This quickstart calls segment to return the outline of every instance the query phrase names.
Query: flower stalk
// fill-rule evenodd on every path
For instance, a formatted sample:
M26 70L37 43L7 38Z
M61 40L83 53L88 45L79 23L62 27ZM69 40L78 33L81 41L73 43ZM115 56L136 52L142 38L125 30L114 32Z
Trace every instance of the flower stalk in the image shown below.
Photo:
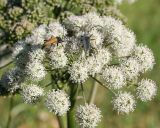
M70 85L70 98L71 104L70 109L67 113L67 124L68 128L75 128L76 127L75 120L74 114L75 115L74 109L76 101L76 97L78 86L79 85Z
M89 100L89 104L93 104L95 99L98 87L97 83L98 82L94 81L92 89L90 95Z
M10 100L9 111L8 120L6 126L6 128L10 128L12 117L11 116L11 112L13 105L13 96L11 96Z
M97 79L96 78L91 76L92 80L93 79L98 83L100 83L98 84L104 87L114 94L115 96L116 94L116 93L110 89Z
M58 121L59 125L60 128L66 128L64 126L63 117L59 116L57 116Z

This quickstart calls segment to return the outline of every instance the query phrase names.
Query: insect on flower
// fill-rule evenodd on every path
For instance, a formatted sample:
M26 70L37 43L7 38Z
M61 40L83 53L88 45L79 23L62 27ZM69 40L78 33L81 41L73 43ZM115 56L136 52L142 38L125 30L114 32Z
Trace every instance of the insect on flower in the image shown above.
M85 35L81 36L81 39L80 40L85 51L86 52L88 53L90 50L95 48L96 46L96 37L93 35Z
M82 35L81 34L80 40L82 44L84 49L86 52L90 50L92 48L96 48L98 44L102 41L101 35L99 34L98 30L101 29L101 26L94 26L90 29L91 30L86 33L85 31ZM83 33L83 30L82 31Z
M59 45L58 44L63 42L61 38L59 37L57 37L51 36L51 38L47 40L45 40L44 47L46 46L57 45L55 44Z

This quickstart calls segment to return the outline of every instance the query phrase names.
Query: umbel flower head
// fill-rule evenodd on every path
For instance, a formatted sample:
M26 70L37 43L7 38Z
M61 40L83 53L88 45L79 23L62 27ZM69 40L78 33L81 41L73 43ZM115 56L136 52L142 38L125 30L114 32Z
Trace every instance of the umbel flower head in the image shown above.
M60 116L63 115L69 110L70 104L69 98L65 92L61 90L53 90L55 89L51 90L49 93L48 91L45 102L46 107L52 112L56 113L55 114Z
M43 95L44 90L40 87L36 85L32 84L30 85L29 85L26 87L24 87L21 93L23 99L25 103L32 104L38 102L40 99L44 94Z
M152 52L147 46L143 45L138 45L140 46L136 46L134 50L134 53L133 53L135 57L138 61L140 65L140 68L141 72L145 72L152 69L155 63L155 60Z
M21 69L17 67L15 68L13 68L13 69L9 71L4 74L3 75L1 79L1 83L3 88L4 88L8 91L12 93L13 93L19 89L21 88L21 84L23 81L25 75L22 69Z
M137 59L131 57L131 58L123 60L121 64L120 63L120 67L126 77L126 79L131 80L137 77L138 77L140 70L140 66L137 60Z
M42 49L37 47L33 47L29 53L28 52L29 60L32 61L37 61L42 62L45 57L45 51Z
M51 51L49 55L51 62L52 63L50 63L53 69L62 68L63 68L67 65L68 59L65 53L64 48L63 46L59 44L59 45L54 47Z
M112 102L113 106L113 109L117 111L118 113L123 114L128 114L129 112L133 112L135 108L136 103L134 97L134 96L129 93L125 92L120 92L113 98Z
M134 32L125 26L123 22L110 16L101 16L93 12L78 16L72 15L65 19L63 23L57 22L52 22L47 25L43 24L33 30L31 35L27 36L23 41L18 41L15 46L15 50L13 53L13 57L15 61L16 68L3 75L1 81L3 89L4 88L9 92L15 92L19 89L25 102L28 103L36 103L43 94L43 90L40 86L36 86L35 83L39 83L48 78L45 76L50 76L53 90L47 91L49 89L45 89L45 106L52 112L59 116L61 116L68 112L72 102L66 92L72 93L72 89L78 86L75 85L82 85L90 78L94 79L100 84L111 91L114 95L112 102L114 111L115 110L120 114L127 114L134 111L136 104L135 93L135 89L130 88L133 85L139 85L136 89L136 94L137 100L148 101L152 99L155 95L157 90L155 83L151 80L143 79L139 82L138 76L153 68L155 61L152 51L144 45L136 45L137 40ZM95 105L86 103L85 105L80 105L76 112L76 119L81 128L95 128L100 121L101 117L101 112ZM130 89L131 92L127 92L126 88ZM26 87L27 83L31 83L31 85ZM114 91L118 91L117 95ZM43 86L47 88L49 86ZM124 93L120 90L124 90Z
M41 62L37 61L31 61L33 62L29 62L26 66L26 69L25 70L28 77L30 79L34 81L39 81L43 79L45 77L46 73L45 68Z
M103 17L102 19L104 23L103 26L106 29L102 29L104 34L105 34L104 37L105 41L109 44L111 44L111 48L114 50L114 54L118 56L119 57L127 56L131 54L136 42L136 38L133 32L124 26L122 22L120 20L116 20L115 18L109 16L107 17Z
M102 115L101 114L101 110L100 112L99 108L95 107L97 106L93 104L88 105L90 104L85 104L84 106L82 105L79 106L76 111L76 119L81 128L95 128L97 126L101 119Z
M115 89L119 89L123 87L123 85L124 87L126 83L126 79L123 73L120 68L116 67L112 67L114 66L110 67L106 67L102 73L102 76L103 78L106 82L109 87Z
M76 63L75 61L69 69L69 72L71 76L71 78L70 76L71 80L75 82L76 83L81 83L85 82L88 78L89 77L88 74L88 69L87 65L86 65L82 62L77 61Z
M112 65L113 60L117 59L118 61L119 75L115 76L117 79L119 76L119 83L118 80L113 83L108 81L110 88L112 83L114 89L118 89L125 85L125 79L130 81L138 76L142 70L147 70L147 66L150 70L153 66L154 58L150 51L145 48L140 48L136 46L136 38L133 32L124 26L121 21L110 16L105 16L101 17L95 13L90 13L80 16L70 16L64 21L64 25L62 25L58 22L53 22L48 25L41 25L32 31L32 35L28 36L24 41L19 41L15 47L16 50L14 54L16 61L17 66L20 66L25 72L26 76L30 79L34 81L40 81L44 79L47 73L46 70L46 64L53 70L59 69L64 70L70 75L70 80L74 83L84 83L90 76L94 76L101 73L105 74L108 70L103 70L103 68L109 65ZM136 52L136 50L141 51L145 52ZM150 56L150 59L147 59L147 56ZM125 74L123 75L120 78L120 74ZM44 58L46 59L44 63ZM112 76L115 74L113 72ZM144 50L137 50L142 49ZM143 53L146 52L146 54ZM114 85L117 84L117 86Z
M140 100L145 101L149 101L156 95L157 89L155 82L149 79L142 79L138 84L138 86L136 90L137 92L137 96Z

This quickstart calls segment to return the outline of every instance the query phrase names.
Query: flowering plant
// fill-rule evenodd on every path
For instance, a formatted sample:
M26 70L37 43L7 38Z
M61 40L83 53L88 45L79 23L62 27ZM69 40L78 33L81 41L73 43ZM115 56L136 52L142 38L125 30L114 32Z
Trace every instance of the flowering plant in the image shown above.
M113 109L120 114L127 114L135 110L136 104L136 100L149 101L155 96L157 89L154 81L147 79L141 79L141 74L145 73L153 68L155 61L152 51L146 45L138 45L135 35L132 31L123 24L123 22L110 16L100 16L95 13L88 13L81 16L72 15L62 22L63 23L55 22L41 25L32 31L32 34L26 37L25 40L18 41L15 45L13 56L16 67L2 76L1 81L1 92L12 93L12 94L19 93L23 98L25 103L31 104L35 104L44 98L45 105L50 111L57 115L60 122L61 127L64 127L59 118L67 113L68 128L76 128L74 115L78 124L81 128L92 128L96 127L102 118L100 109L94 105L92 99L86 100L84 83L90 78L92 79L100 85L107 89L113 94L113 98L111 102L113 105ZM76 114L74 114L75 103L78 99L80 89L82 92L82 96L84 100L84 104L79 106L76 110ZM50 81L46 81L46 85L40 85L41 81L47 79L47 76L50 77Z

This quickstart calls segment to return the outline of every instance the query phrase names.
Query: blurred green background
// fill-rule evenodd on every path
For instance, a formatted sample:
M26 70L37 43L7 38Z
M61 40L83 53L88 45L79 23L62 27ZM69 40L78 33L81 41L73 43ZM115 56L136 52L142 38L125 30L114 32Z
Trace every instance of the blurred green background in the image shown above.
M137 2L131 5L127 4L123 4L119 7L122 12L128 19L127 23L130 28L134 31L137 36L138 43L143 43L148 45L153 51L156 59L156 64L153 70L147 73L144 77L150 78L155 81L156 81L157 85L160 85L160 49L159 51L160 45L160 0L137 0ZM157 96L153 101L145 103L139 102L137 104L136 110L132 113L128 115L118 115L112 111L112 106L110 102L111 100L111 94L107 91L100 87L99 87L95 102L97 106L101 108L103 116L103 119L99 125L99 128L160 128L160 92ZM23 103L19 96L14 96L14 105L15 107L12 111L12 121L11 128L58 128L56 119L53 114L49 113L43 106L41 103L33 107L28 105L18 103ZM10 98L4 98L0 97L0 128L4 128L7 122L9 106L9 102ZM9 70L7 68L3 70Z

